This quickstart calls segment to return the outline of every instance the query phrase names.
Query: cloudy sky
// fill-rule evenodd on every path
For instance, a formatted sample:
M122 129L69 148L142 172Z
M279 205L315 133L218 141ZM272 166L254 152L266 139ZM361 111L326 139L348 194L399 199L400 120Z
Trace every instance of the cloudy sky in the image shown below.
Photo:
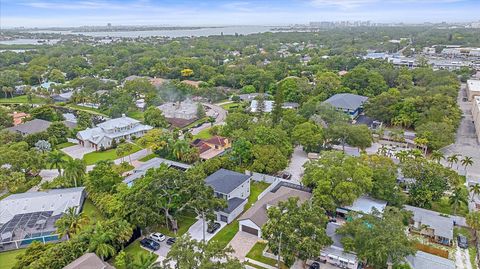
M103 0L96 1L91 0L0 0L0 27L25 26L64 26L105 25L109 23L116 25L179 25L183 26L208 25L283 25L313 21L362 20L370 20L376 22L400 22L415 23L428 21L433 22L453 22L476 21L480 20L480 0L235 0L231 1L223 0Z

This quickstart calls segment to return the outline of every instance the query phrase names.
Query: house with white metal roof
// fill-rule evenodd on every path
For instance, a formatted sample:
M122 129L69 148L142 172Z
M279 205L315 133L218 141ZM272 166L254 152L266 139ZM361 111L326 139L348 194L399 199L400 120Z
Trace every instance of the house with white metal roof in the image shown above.
M88 128L77 133L77 138L82 146L95 148L96 151L102 148L102 147L106 149L112 147L112 142L114 139L118 143L120 139L130 140L135 137L140 137L153 128L151 126L142 124L137 120L122 115L122 117L108 120L99 124L94 128Z

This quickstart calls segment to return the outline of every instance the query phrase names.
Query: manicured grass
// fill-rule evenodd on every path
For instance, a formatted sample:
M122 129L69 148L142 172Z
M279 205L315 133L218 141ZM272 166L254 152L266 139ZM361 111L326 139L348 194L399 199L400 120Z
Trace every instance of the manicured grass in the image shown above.
M143 122L144 120L144 112L142 111L131 111L133 112L128 112L127 115L132 118L136 119Z
M155 228L155 230L164 234L171 237L179 237L185 234L192 225L197 221L196 216L193 212L187 212L183 214L185 215L180 216L177 221L179 229L178 228L177 234L176 234L164 225L159 226Z
M118 156L116 152L116 149L109 149L105 151L97 151L86 154L85 154L83 158L87 165L95 164L96 163L103 160L114 160L122 157L122 156ZM127 156L140 150L142 149L138 146L134 144L132 144L133 147L131 151L124 155L123 156ZM128 161L128 157L126 157L124 161Z
M70 142L64 142L66 143L62 143L57 145L56 146L57 149L61 149L75 145L77 144Z
M201 131L197 134L193 136L193 139L208 139L212 137L212 136L209 131L210 131L210 128L207 128Z
M253 181L252 179L250 186L250 195L248 201L248 202L245 207L245 211L246 210L252 206L257 200L258 196L271 184L264 182Z
M454 210L452 205L450 205L448 197L442 197L439 201L435 202L432 203L432 207L431 210L439 212L445 214L454 215ZM466 216L468 213L468 206L463 204L459 206L458 207L456 211L456 215L462 216Z
M101 113L98 109L87 107L81 106L74 104L68 104L64 106L75 110L87 112L93 114L102 116L107 117L107 115L103 113Z
M87 199L84 203L82 212L88 217L90 225L91 224L93 224L97 222L105 219L105 218L100 211L93 203L91 200Z
M209 117L205 117L200 119L199 119L192 123L188 125L183 128L185 130L193 127L204 123L207 122L208 122Z
M257 242L247 254L246 257L255 260L266 264L271 266L275 266L277 265L277 261L273 259L263 256L263 251L266 247L266 243L258 242ZM287 269L288 267L281 263L281 268L283 268Z
M29 102L27 96L28 95L23 95L19 96L16 96L12 98L0 98L0 103L5 104L29 104ZM42 104L46 103L46 100L43 98L36 96L32 96L32 103L35 104Z
M239 222L238 220L234 220L234 221L227 225L216 234L211 240L212 241L218 241L221 246L226 247L228 244L233 238L239 230Z
M14 250L3 252L0 253L0 269L9 269L13 267L16 263L16 257L26 251L26 249L17 249L19 250Z
M139 160L139 161L144 162L145 162L154 158L158 156L157 155L153 153L151 154L150 154L140 159Z
M140 259L140 256L143 255L155 255L156 259L158 256L158 255L154 253L144 249L140 246L140 239L137 239L137 240L133 242L124 249L125 253L128 255L129 255L135 259ZM113 263L114 264L116 268L122 269L124 268L117 265L115 260Z

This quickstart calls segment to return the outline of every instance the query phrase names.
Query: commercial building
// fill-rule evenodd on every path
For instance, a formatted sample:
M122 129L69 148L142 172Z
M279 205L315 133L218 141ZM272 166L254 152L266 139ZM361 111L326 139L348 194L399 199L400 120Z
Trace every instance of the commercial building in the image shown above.
M472 111L473 121L475 128L476 133L478 142L480 143L480 96L476 96L473 98L472 107Z
M111 147L113 139L118 143L120 139L130 140L134 137L140 137L153 128L151 126L142 124L137 120L122 115L122 117L108 120L98 125L94 128L88 128L77 133L77 139L79 140L79 144L86 147L91 147L97 150L102 148L106 149Z
M472 101L475 96L480 96L480 80L467 80L467 95L468 101Z

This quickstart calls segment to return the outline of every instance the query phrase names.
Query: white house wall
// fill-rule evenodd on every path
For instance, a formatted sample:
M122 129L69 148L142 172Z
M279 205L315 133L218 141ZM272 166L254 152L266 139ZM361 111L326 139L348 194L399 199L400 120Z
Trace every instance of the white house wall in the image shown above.
M239 186L227 195L227 200L232 198L236 197L244 199L248 199L248 198L250 194L250 179L246 181L241 185Z
M262 237L262 233L261 228L257 226L254 222L249 219L245 219L247 220L240 220L239 223L239 228L240 232L242 229L242 225L245 226L258 230L258 237L260 238Z

